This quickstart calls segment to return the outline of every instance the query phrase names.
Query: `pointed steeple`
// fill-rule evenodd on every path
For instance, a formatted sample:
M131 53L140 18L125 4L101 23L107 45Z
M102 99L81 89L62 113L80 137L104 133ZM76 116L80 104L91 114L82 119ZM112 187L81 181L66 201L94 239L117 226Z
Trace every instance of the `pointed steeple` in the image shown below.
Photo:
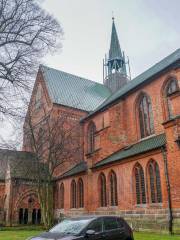
M114 21L114 17L111 19L113 20L112 25L111 41L110 45L109 56L109 60L120 59L122 59L122 55L120 46L118 37Z
M121 51L121 49L118 37L114 20L114 16L112 19L112 26L111 39L109 52L107 60L105 57L104 67L104 71L105 75L104 79L104 83L112 92L113 93L115 92L127 83L128 77L127 78L126 64L124 52Z

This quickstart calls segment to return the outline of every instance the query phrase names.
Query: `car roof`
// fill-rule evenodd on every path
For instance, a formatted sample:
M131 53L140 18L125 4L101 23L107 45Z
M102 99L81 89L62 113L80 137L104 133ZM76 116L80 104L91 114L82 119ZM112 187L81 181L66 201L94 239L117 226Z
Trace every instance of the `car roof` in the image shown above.
M78 220L82 220L87 219L91 220L99 218L104 217L108 218L109 217L121 218L121 217L114 215L84 215L82 216L74 216L67 218L69 219Z

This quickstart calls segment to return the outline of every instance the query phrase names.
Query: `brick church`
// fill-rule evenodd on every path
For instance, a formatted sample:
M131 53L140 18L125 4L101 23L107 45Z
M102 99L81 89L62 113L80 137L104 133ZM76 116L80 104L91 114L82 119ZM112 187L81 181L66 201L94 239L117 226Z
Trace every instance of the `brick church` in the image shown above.
M50 112L52 121L63 113L69 114L69 121L76 125L82 134L78 137L81 144L80 150L57 168L54 177L54 216L57 220L61 214L69 215L92 214L117 214L128 220L130 224L136 228L155 229L167 229L169 219L173 221L176 228L180 227L180 48L132 80L128 77L127 64L124 54L121 49L115 24L113 19L109 53L104 62L104 80L103 84L45 66L40 66L29 105L35 106L37 127L42 128L42 105ZM25 224L30 223L41 223L41 212L36 192L33 191L29 178L24 169L33 169L31 162L33 155L29 137L24 129L23 147L21 151L0 150L0 221L19 223ZM18 166L18 171L13 171L14 165Z

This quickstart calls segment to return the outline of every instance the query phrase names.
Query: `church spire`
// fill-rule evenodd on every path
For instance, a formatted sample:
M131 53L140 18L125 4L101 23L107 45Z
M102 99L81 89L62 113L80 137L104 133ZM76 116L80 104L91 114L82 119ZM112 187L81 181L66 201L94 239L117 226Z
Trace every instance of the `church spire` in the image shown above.
M114 21L114 17L111 19L113 20L112 25L111 41L110 45L109 56L109 60L112 60L117 58L120 59L122 58L122 54L120 46L118 37Z
M103 76L104 80L104 83L112 92L113 93L127 83L127 78L126 65L124 52L121 51L121 49L118 37L114 20L114 16L112 19L112 26L111 39L109 52L107 60L105 57L104 68L104 72L105 76Z

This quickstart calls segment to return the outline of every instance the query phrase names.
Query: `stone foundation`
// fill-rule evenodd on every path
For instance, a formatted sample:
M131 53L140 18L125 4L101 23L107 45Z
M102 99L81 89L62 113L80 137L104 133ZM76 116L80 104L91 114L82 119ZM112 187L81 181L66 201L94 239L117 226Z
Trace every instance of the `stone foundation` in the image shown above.
M142 211L129 211L110 210L106 211L102 209L98 209L97 211L92 212L88 212L82 209L72 209L66 212L62 210L59 209L55 210L55 217L57 221L60 217L69 216L75 216L92 214L93 215L116 215L124 218L135 231L151 231L164 233L168 232L168 210L166 209L160 209L155 211L154 209L149 209ZM174 209L173 212L173 219L174 217L173 225L173 229L174 233L180 234L180 209Z

